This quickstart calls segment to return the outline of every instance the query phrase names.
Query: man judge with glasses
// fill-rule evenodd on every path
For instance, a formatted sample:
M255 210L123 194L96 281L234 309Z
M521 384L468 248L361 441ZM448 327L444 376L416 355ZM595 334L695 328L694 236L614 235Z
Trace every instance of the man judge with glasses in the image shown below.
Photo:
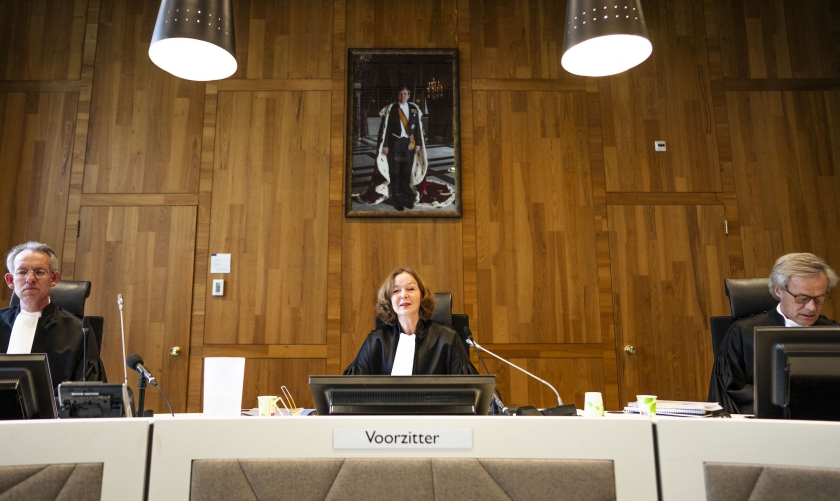
M838 283L838 275L822 260L811 253L790 253L779 258L772 269L768 284L771 293L780 303L770 311L737 321L728 331L716 356L710 392L713 401L718 401L730 413L753 414L753 386L754 328L761 326L807 327L815 325L836 325L820 314L831 289Z
M106 381L105 372L93 334L87 336L87 349L83 350L82 320L71 313L57 307L50 302L50 289L59 282L58 260L54 251L46 245L38 242L29 242L16 246L8 252L6 263L9 272L4 277L9 288L14 290L21 304L0 310L0 353L9 354L46 353L54 390L61 382L82 380L84 375L87 381Z

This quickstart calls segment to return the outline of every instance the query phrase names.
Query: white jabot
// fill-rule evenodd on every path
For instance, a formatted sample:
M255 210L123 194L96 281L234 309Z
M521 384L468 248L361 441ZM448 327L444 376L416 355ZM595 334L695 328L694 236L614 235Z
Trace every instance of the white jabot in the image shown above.
M781 304L779 304L776 309L779 314L784 318L785 326L786 327L805 327L797 323L792 320L788 319L781 309Z
M399 107L403 112L405 116L407 121L410 120L409 109L408 103L399 103ZM401 137L410 137L403 125L402 120L399 120L402 132Z
M37 312L33 313L24 311L20 311L14 322L7 351L8 354L30 354L38 321L42 312Z
M391 373L392 376L411 376L413 373L413 368L416 336L401 333L397 348L394 362Z

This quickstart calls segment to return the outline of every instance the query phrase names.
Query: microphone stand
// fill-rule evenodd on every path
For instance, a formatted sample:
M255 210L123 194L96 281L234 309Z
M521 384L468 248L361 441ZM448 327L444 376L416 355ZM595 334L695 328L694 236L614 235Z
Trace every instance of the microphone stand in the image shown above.
M146 385L146 378L142 374L139 376L138 387L139 398L138 405L138 410L137 417L144 417L144 404Z
M492 414L496 416L499 412L509 416L511 415L507 406L503 402L499 393L496 389L493 394L491 402L492 410ZM487 375L491 374L481 355L480 351L476 349L476 353L481 364L484 368ZM465 326L464 331L466 335L468 344L474 340L469 326Z
M490 355L499 360L509 365L526 374L547 386L553 391L557 398L558 402L558 406L545 409L540 412L544 415L576 415L576 412L574 404L564 405L560 396L556 389L551 384L505 359L480 346L479 344L474 341L470 338L467 339L467 344Z

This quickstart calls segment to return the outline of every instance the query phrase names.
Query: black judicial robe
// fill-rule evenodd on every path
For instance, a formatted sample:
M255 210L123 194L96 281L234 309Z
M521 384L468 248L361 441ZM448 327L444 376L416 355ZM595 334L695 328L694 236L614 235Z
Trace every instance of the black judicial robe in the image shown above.
M83 360L82 346L84 337L82 331L82 320L71 313L50 303L44 309L38 321L32 346L31 353L46 353L54 390L63 381L81 381L84 370L88 381L106 381L105 372L93 332L89 330L87 348L87 361ZM14 322L20 311L19 305L0 310L0 353L7 353Z
M753 414L754 396L753 392L754 376L754 327L769 326L784 327L784 318L774 306L770 311L740 320L734 323L727 332L716 356L709 393L709 400L719 402L729 413ZM821 315L814 325L836 325Z
M431 320L420 320L417 327L412 375L478 374L469 360L462 342L454 330ZM344 371L343 375L391 375L400 336L400 328L398 323L394 326L386 325L371 332L361 347L355 359Z

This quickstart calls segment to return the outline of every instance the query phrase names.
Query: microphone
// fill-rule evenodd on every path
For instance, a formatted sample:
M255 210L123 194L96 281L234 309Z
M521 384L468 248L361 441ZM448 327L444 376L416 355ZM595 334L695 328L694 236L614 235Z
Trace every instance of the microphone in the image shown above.
M88 365L87 356L88 329L83 325L82 329L83 335L83 367L82 382L86 382L86 374Z
M545 415L574 415L576 412L573 404L568 405L564 405L560 396L556 389L546 381L525 370L509 361L501 357L482 347L472 339L471 332L465 329L467 336L467 344L490 355L499 360L515 368L547 386L553 391L557 398L559 406L547 409L541 413Z
M157 382L147 369L143 366L143 359L139 355L135 354L130 354L126 360L127 366L134 370L137 370L140 374L143 377L151 384L154 386L157 386Z
M122 344L122 353L123 359L126 359L125 339L125 335L123 313L123 307L124 303L122 294L118 294L117 299L120 315L121 336ZM124 375L124 383L127 387L128 383L127 378L126 366L123 367Z
M496 408L500 409L503 414L507 415L511 415L507 406L503 402L498 392L499 391L494 391L491 399ZM486 364L483 359L479 350L476 350L476 353L482 366L484 367L485 371L488 375L491 374ZM468 340L468 343L473 340L472 332L468 326L464 326L464 332ZM494 410L493 414L497 413Z

